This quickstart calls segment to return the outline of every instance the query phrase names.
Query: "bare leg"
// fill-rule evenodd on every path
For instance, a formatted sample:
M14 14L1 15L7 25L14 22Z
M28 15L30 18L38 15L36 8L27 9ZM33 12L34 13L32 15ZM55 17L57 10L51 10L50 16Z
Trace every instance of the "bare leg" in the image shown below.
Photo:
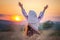
M27 24L24 29L24 36L27 36L27 33L28 29Z

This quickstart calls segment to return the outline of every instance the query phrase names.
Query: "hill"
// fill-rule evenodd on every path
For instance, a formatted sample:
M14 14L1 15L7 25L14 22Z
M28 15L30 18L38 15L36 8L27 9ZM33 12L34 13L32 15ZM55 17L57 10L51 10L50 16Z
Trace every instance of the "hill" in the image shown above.
M6 20L0 20L0 31L11 31L12 29L13 24L14 26L14 22Z

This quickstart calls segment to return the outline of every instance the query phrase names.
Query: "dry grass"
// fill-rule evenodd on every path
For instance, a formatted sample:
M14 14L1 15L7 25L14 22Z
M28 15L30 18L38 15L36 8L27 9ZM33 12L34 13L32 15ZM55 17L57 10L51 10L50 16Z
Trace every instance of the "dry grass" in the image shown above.
M25 33L20 30L22 26L18 26L18 24L16 27L16 24L13 28L14 32L0 32L0 40L60 40L60 36L58 37L54 36L50 36L48 35L54 32L55 31L49 30L42 30L42 33L40 35L36 34L34 34L34 35L30 37L22 35Z
M25 36L20 32L0 32L0 40L60 40L60 35L59 37L53 36L49 36L46 34L42 33L41 35L35 34L32 36L31 37Z

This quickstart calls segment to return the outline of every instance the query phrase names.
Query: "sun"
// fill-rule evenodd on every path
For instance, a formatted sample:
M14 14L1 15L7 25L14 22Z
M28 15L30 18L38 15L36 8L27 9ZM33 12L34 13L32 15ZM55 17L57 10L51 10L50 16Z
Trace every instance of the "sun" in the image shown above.
M12 21L17 21L18 22L23 20L21 16L12 16Z
M18 16L16 16L15 19L17 21L21 21L21 18Z

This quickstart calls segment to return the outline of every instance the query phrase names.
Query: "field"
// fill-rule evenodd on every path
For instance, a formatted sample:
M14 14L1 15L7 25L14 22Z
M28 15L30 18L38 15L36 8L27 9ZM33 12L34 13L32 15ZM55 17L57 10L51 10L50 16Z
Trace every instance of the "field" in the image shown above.
M55 22L54 26L52 26L51 28L49 27L49 28L47 27L46 23L44 23L44 27L42 26L44 30L42 30L40 29L40 31L41 32L40 35L37 34L35 34L32 36L30 38L29 36L26 36L24 35L24 31L23 30L24 30L24 25L13 25L13 26L11 26L11 31L0 31L0 40L60 40L60 30L51 30L54 29L54 27L56 27L57 24L59 23L56 24ZM44 28L46 28L46 27L48 28L47 30L45 29ZM60 22L59 25L57 27L59 26L60 27L60 26L59 26L60 25ZM50 23L50 22L47 22ZM48 24L51 25L51 24ZM45 26L46 26L46 27ZM50 28L50 29L49 28ZM59 29L59 28L58 28Z
M36 34L34 34L34 35L30 37L26 36L23 36L23 34L19 32L0 32L0 40L60 40L60 36L47 36L49 35L45 33L49 31L46 31L40 35Z

